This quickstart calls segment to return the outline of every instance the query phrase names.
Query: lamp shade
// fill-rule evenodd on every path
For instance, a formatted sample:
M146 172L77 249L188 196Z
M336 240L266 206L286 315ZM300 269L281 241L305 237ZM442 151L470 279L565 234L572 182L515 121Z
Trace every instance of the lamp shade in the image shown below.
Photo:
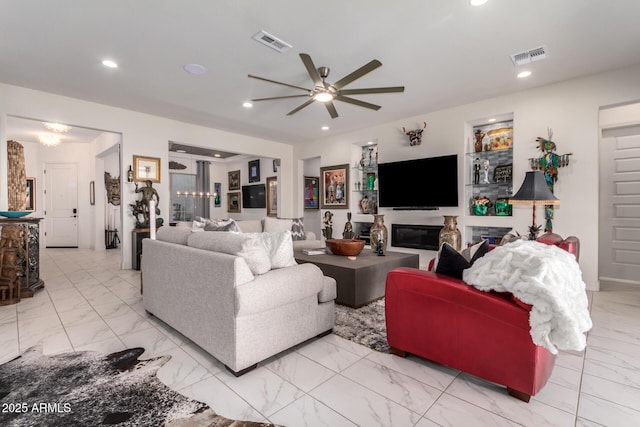
M524 181L517 193L509 199L509 204L545 205L558 205L560 202L548 188L543 172L539 171L527 171Z

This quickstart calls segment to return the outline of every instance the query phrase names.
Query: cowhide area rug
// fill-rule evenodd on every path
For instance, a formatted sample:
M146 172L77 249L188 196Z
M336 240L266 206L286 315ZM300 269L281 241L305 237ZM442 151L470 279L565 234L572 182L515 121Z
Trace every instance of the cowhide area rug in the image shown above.
M336 314L336 320L334 328L334 333L339 336L380 352L390 352L386 337L385 310L384 301L384 297L360 308L352 308L347 306L336 304L335 308Z
M169 360L171 356L164 356L143 360L137 360L145 349L134 348L104 356L96 352L81 351L49 356L43 355L39 347L32 347L19 357L0 366L0 426L101 426L105 425L122 426L160 426L181 427L185 426L220 427L265 427L273 424L231 420L218 415L204 403L192 400L172 390L157 379L156 374L159 368Z

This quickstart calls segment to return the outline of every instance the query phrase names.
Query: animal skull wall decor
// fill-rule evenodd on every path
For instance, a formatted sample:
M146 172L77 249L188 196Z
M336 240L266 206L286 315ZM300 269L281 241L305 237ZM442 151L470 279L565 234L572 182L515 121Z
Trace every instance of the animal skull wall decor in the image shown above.
M402 132L406 134L409 138L409 140L410 146L414 146L422 144L421 143L422 136L423 130L427 128L427 124L425 121L422 129L418 129L412 130L407 131L403 126L402 131Z

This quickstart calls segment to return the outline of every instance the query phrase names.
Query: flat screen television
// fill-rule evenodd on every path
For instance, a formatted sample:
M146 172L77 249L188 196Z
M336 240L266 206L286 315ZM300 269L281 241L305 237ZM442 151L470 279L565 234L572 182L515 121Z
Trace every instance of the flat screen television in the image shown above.
M266 208L266 188L265 184L258 184L252 185L242 186L242 208Z
M458 180L457 155L442 156L378 164L378 199L380 207L385 207L411 209L423 209L443 207L458 207Z

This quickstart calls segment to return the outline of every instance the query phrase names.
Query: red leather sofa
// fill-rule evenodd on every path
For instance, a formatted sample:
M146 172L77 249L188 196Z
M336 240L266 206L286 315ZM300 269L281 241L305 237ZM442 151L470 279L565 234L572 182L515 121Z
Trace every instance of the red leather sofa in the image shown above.
M555 358L548 350L534 344L530 336L529 317L530 307L508 293L482 292L458 279L428 271L409 268L399 268L388 273L386 283L386 295L385 300L387 339L393 354L403 357L410 353L505 386L511 395L526 402L545 385L553 369ZM558 236L543 235L539 240L548 244L555 244L575 254L579 249L579 241L574 237L564 240Z

